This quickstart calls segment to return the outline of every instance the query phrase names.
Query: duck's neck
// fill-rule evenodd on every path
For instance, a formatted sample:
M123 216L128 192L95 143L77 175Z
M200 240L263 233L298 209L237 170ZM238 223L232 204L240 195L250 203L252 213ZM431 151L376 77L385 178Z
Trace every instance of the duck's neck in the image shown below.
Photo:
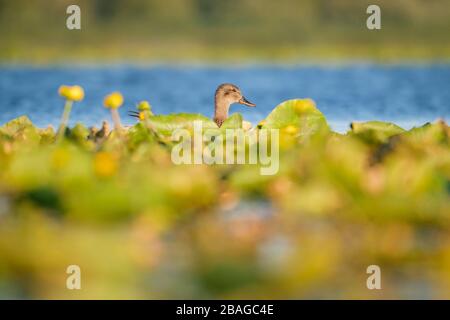
M219 127L221 126L224 121L228 118L228 113L230 105L227 101L220 100L216 98L215 101L215 111L214 120Z

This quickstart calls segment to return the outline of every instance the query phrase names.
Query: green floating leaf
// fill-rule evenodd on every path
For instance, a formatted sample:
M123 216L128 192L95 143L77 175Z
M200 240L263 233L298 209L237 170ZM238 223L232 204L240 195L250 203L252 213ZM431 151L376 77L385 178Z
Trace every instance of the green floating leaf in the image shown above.
M30 145L34 144L39 143L41 137L40 137L38 129L33 125L29 118L25 116L20 117L15 119L7 123L0 128L0 134L7 137L12 138L16 141L25 142L26 145Z
M70 137L76 140L81 140L79 141L85 140L88 138L89 134L89 129L80 123L77 123L70 131Z
M72 129L66 128L66 136L67 138L81 146L82 146L86 149L91 149L95 146L92 140L88 140L90 133L89 129L82 124L81 123L77 123Z
M202 121L203 129L217 128L217 125L210 119L200 114L195 114L179 113L181 114L159 115L150 116L148 120L149 122L158 133L164 135L171 135L174 130L183 128L188 129L193 128L193 121Z
M395 135L401 133L405 131L404 129L394 124L389 122L375 121L369 121L367 122L352 122L351 124L351 128L354 133L360 133L369 130L374 130L376 131L385 133L385 134L390 136Z
M154 136L152 132L145 125L143 122L139 122L128 130L128 147L132 150L136 149L141 143L148 142L153 142L154 140Z
M239 113L234 113L234 114L227 118L222 124L221 129L241 129L242 127L243 118L241 114Z
M415 127L408 131L404 133L404 137L405 136L417 142L430 143L436 142L441 143L448 143L450 135L450 129L448 125L443 120L439 120L434 123L427 123L419 127Z
M34 127L30 119L26 116L21 116L17 118L10 121L4 125L0 127L0 132L4 133L4 134L12 136L19 132L29 128L34 128Z
M48 128L42 129L38 129L39 134L41 137L41 143L46 143L48 144L53 142L55 138L55 130L50 126L46 127Z
M365 141L371 143L383 143L387 141L391 137L405 132L404 129L390 122L372 121L367 122L352 122L350 126L351 126L351 133L356 135L361 138Z
M289 127L290 128L299 130L299 135L309 135L324 130L328 130L328 125L325 117L315 105L314 101L310 99L295 99L286 101L277 106L268 116L261 126L263 128L274 128L281 129Z

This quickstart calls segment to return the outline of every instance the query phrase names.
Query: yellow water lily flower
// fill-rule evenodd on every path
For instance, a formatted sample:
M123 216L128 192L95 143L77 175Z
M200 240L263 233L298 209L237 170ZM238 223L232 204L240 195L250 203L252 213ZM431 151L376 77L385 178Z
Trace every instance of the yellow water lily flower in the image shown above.
M151 109L151 104L150 106L149 102L145 101L141 101L138 105L138 107L137 107L139 111L150 111Z
M97 176L102 177L108 177L112 176L116 173L118 168L118 164L116 159L111 153L107 152L100 152L95 155L94 160L94 171Z
M57 136L58 141L62 139L65 133L71 110L74 102L83 100L84 96L84 91L82 87L77 85L73 86L61 85L58 91L59 95L65 98L66 100L62 117Z
M58 91L59 95L71 101L79 101L83 100L84 96L84 91L82 87L77 85L73 86L61 85Z
M124 99L121 93L119 92L113 92L104 98L104 105L105 107L110 109L112 117L115 127L115 129L120 131L122 128L120 117L118 110L119 107L123 105Z
M299 128L293 125L289 125L283 129L284 132L290 134L297 134L299 130Z
M316 106L315 101L309 98L305 98L307 99L300 99L295 101L294 108L295 109L297 113L303 113L312 110L316 109Z
M105 97L104 102L104 106L107 108L116 109L123 105L124 99L121 93L119 92L114 92Z

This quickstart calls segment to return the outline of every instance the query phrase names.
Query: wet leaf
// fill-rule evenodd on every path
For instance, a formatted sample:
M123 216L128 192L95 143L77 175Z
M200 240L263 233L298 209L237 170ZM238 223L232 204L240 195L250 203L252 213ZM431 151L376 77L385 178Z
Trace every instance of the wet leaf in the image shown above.
M159 134L166 135L171 135L175 129L193 129L193 121L201 121L202 123L203 129L213 128L217 128L217 125L210 119L200 114L195 114L179 113L181 114L159 115L149 116L149 122L152 126Z
M309 99L295 99L286 101L277 106L268 116L263 123L261 127L266 128L286 129L287 133L294 132L294 130L298 130L298 136L308 136L317 132L328 131L328 125L325 117L316 106L313 100Z
M389 122L375 121L370 121L366 122L351 122L351 133L370 143L382 143L386 142L391 137L405 132L404 129L394 124Z
M234 113L223 122L221 126L221 129L238 129L242 128L242 123L243 119L241 114L239 113Z

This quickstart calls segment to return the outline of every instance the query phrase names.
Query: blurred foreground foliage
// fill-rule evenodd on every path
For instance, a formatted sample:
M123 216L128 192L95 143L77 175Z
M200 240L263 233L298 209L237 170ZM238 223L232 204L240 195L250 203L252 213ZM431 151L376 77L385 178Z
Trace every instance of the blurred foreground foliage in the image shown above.
M151 116L122 132L115 131L92 134L92 130L80 124L66 130L64 138L57 142L53 128L37 129L25 116L0 126L0 298L360 298L450 298L450 128L441 120L407 131L393 124L379 122L353 123L346 134L333 133L328 127L326 120L311 100L292 100L282 104L254 129L280 128L280 171L274 176L260 176L259 165L174 165L169 154L173 144L167 132L180 126L189 129L191 121L201 119L207 128L213 126L210 120L196 115ZM382 290L368 290L366 268L370 265L380 265L382 273ZM66 290L66 267L80 265L82 290ZM233 116L228 125L240 128L239 116Z

